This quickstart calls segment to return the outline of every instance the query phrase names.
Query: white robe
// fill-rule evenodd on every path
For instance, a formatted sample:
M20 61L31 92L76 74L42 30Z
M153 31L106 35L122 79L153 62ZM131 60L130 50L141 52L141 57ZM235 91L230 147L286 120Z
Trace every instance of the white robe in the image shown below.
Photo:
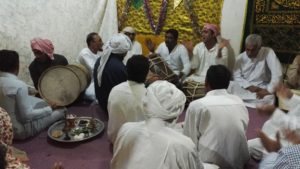
M196 69L195 73L188 77L186 80L192 80L200 83L204 83L206 75L208 68L212 65L216 65L220 64L223 65L228 66L228 51L227 47L222 48L221 52L222 56L223 57L219 58L217 56L219 48L219 45L216 43L212 49L208 50L203 42L201 42L196 45L193 50L193 57L191 63L191 65L192 69Z
M142 48L141 44L137 41L134 41L132 47L130 51L129 50L123 60L124 65L126 65L129 58L130 58L134 55L142 55Z
M140 122L130 122L123 125L118 134L114 147L114 152L111 164L111 169L203 169L203 165L198 158L195 150L195 146L191 139L167 126L165 122L160 119L152 118L146 121Z
M287 114L280 110L281 109L276 109L275 111L269 120L265 122L262 128L262 131L266 133L269 137L275 140L276 138L276 134L278 131L282 134L284 130L284 129L288 129L295 130L299 136L300 134L300 96L298 96L294 94L290 100L286 102L291 111L290 110ZM248 141L250 154L256 159L261 160L265 155L269 154L265 149L262 144L259 138L255 138ZM293 144L284 139L284 138L281 134L281 142L282 148L288 146Z
M156 53L160 55L168 65L173 72L178 76L181 71L186 77L189 73L191 68L191 64L190 63L187 49L181 44L177 44L171 52L169 52L169 50L165 42L162 42L158 47L155 52Z
M185 119L184 130L184 134L190 137L196 145L199 156L203 162L213 163L223 168L242 169L244 165L249 159L249 155L247 143L246 132L249 119L248 112L242 100L238 97L227 93L225 89L218 90L209 91L206 96L200 99L191 102L187 110Z
M100 51L95 54L88 48L85 48L81 50L77 59L77 62L81 64L87 68L89 72L91 78L91 82L89 86L87 88L85 92L85 97L90 100L94 100L96 99L95 94L94 82L93 77L93 71L96 60L100 57L101 52Z
M145 95L146 91L145 85L131 81L126 81L114 87L111 91L108 100L108 112L109 116L107 132L109 140L110 140L113 144L115 140L118 133L119 128L125 123L128 122L136 122L141 121L145 119L144 116L143 112L142 97Z
M280 81L282 77L282 68L280 63L275 53L271 48L265 47L261 47L261 48L256 58L250 59L246 53L244 52L238 56L235 66L233 75L235 80L230 84L228 91L233 94L240 96L245 102L249 107L256 107L256 104L272 104L274 101L274 95L268 95L261 99L257 99L256 93L252 93L245 89L253 85L267 90L268 92L272 93L274 92L274 88Z

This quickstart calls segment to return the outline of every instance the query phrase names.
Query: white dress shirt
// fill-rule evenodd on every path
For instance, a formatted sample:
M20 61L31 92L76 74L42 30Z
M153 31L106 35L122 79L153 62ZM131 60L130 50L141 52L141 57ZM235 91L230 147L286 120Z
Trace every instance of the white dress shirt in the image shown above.
M50 125L54 122L64 117L63 110L57 110L52 112L51 108L44 100L28 95L28 88L26 84L20 80L15 75L10 73L0 72L0 106L6 110L9 114L11 118L13 126L15 139L23 139L27 138L36 134Z
M111 91L108 100L108 112L109 116L107 133L109 139L113 144L120 128L124 123L129 122L135 122L142 121L145 119L144 117L142 101L142 97L145 95L146 91L145 85L142 83L138 83L131 81L126 81L114 87Z
M221 51L221 53L222 57L220 58L217 57L219 48L219 44L217 42L212 48L208 50L203 42L201 42L196 45L193 50L193 57L191 63L191 65L192 69L196 69L195 73L188 77L187 80L192 80L200 83L204 83L206 75L208 68L212 65L216 65L220 64L223 65L228 66L228 51L227 47L223 47Z
M191 138L196 145L198 152L199 158L201 158L203 162L216 164L222 168L242 169L249 159L249 155L247 143L246 132L249 119L248 112L242 100L238 97L227 93L228 92L224 89L223 89L209 91L206 96L200 99L191 102L187 110L185 119L184 130L184 134Z
M191 67L190 63L187 49L181 44L177 44L171 52L169 52L169 50L165 42L164 42L160 44L156 50L155 53L159 54L168 65L173 72L177 75L181 74L179 73L181 72L186 76L189 74Z
M134 55L142 55L142 48L141 44L137 41L134 41L132 47L130 51L129 50L123 60L123 63L126 65L129 58L130 58Z
M91 78L91 82L87 88L85 92L85 97L90 100L94 100L96 99L95 92L93 76L93 71L96 60L99 58L102 52L98 51L97 54L94 54L89 48L85 48L83 49L82 49L78 56L77 61L79 63L85 67L89 72Z
M282 77L282 68L280 63L275 53L271 48L265 47L261 47L260 51L258 52L257 57L252 59L248 57L248 55L244 52L238 56L235 66L234 71L234 81L235 81L243 88L247 88L252 85L255 86L266 89L271 93L273 93L275 85L277 85L280 81Z

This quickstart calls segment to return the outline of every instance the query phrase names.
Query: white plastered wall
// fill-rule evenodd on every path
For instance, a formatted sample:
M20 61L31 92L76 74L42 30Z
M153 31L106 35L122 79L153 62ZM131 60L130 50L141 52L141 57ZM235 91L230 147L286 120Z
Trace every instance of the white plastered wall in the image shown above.
M86 35L91 32L99 32L105 42L112 34L117 32L116 4L116 0L1 0L0 11L0 49L5 49L16 50L20 56L20 71L19 78L23 80L27 83L32 84L28 71L28 66L34 57L33 57L30 46L30 40L35 37L38 37L50 39L53 43L55 48L55 53L61 54L67 57L67 58L70 63L74 63L79 52L82 48L86 47Z
M229 40L231 46L229 62L229 68L233 68L234 64L234 60L235 58L240 52L242 41L244 29L244 25L246 17L247 1L248 0L224 0L222 12L221 27L221 31L222 37Z

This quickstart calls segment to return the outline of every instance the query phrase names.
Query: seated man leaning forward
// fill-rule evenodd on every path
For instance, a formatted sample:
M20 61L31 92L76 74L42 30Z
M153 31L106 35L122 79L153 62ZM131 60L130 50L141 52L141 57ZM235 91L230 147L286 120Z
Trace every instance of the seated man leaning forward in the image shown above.
M155 53L159 55L166 63L169 67L179 78L183 80L190 72L191 65L189 59L188 52L184 45L178 43L178 37L179 35L177 30L173 29L170 29L166 31L165 38L165 42L163 42L159 45L155 51ZM154 47L153 43L149 40L147 40L146 44L150 52L154 53Z
M178 117L184 109L186 99L184 94L172 84L166 81L156 81L147 88L146 94L143 100L144 110L146 121L138 122L129 122L124 124L120 129L114 145L114 151L111 163L111 169L190 169L202 169L203 165L197 155L195 146L191 139L173 129Z
M246 38L245 43L246 47L246 51L239 55L236 61L234 72L234 80L229 87L229 92L236 95L240 96L245 102L247 106L251 107L255 107L259 103L268 103L272 104L274 101L274 96L272 95L274 91L274 86L278 84L282 77L282 70L281 65L276 55L272 49L267 47L261 47L262 43L262 37L256 34L251 34Z
M109 96L108 103L108 111L109 115L108 126L107 131L108 137L113 144L114 142L120 127L127 122L135 122L145 120L143 110L142 99L146 92L145 83L144 85L149 69L149 59L142 55L133 55L128 61L126 66L127 74L127 81L119 84L112 89Z
M262 105L257 108L257 112L262 115L269 117L270 119L263 124L262 130L258 134L259 138L252 139L248 141L249 151L251 156L256 159L259 160L263 158L273 151L270 151L270 146L276 145L276 140L281 142L277 147L276 151L280 149L280 147L286 148L294 144L288 139L289 138L284 137L285 130L289 129L295 131L297 135L300 135L299 128L300 130L300 118L299 120L300 112L300 96L292 93L289 89L282 85L277 85L276 90L277 96L283 100L288 107L290 111L286 113L281 110L273 105ZM266 139L268 142L268 144L265 144Z
M132 47L130 51L129 50L123 60L123 63L126 65L129 58L130 58L134 55L142 55L142 48L141 44L137 41L135 40L136 32L134 28L132 27L126 27L122 30L122 34L123 33L129 37L132 42Z
M34 54L35 58L31 63L29 66L29 69L30 75L36 89L38 89L38 82L40 77L45 70L53 66L60 65L68 65L68 61L67 60L64 56L56 54L54 54L54 47L51 41L47 39L35 38L31 40L31 47Z
M227 49L225 41L218 43L217 38L217 37L221 35L216 25L212 24L205 24L203 28L201 33L203 42L199 43L194 47L193 52L193 57L191 62L193 74L186 79L188 80L192 80L200 83L204 83L207 70L211 65L215 65L220 64L227 66L228 61L228 49Z
M205 86L207 93L205 97L191 102L187 110L185 119L184 130L184 134L190 137L196 145L196 149L198 150L198 154L203 162L217 164L220 168L233 169L242 169L249 159L249 155L247 143L246 132L249 119L247 110L242 100L238 97L234 95L228 94L226 90L230 82L231 74L229 70L223 65L212 65L208 70L206 76Z
M58 110L53 111L50 105L43 100L29 95L28 92L28 86L22 81L17 78L19 70L19 56L17 52L13 51L5 50L0 50L0 106L4 108L9 113L13 125L14 137L16 139L24 139L35 135L56 121L63 118L64 114L63 110Z
M87 34L86 42L88 47L81 50L77 59L77 62L84 66L89 72L90 76L93 77L93 73L94 67L96 61L100 56L102 49L103 44L102 40L98 34L94 32ZM85 92L85 98L89 100L94 100L96 99L95 95L94 84L93 78L92 80Z
M100 58L96 61L94 69L95 93L99 104L104 111L107 112L107 107L108 99L111 89L115 86L127 80L127 75L126 68L122 61L126 55L127 52L131 49L132 43L130 39L124 34L120 33L115 35L108 41L103 50L103 53Z

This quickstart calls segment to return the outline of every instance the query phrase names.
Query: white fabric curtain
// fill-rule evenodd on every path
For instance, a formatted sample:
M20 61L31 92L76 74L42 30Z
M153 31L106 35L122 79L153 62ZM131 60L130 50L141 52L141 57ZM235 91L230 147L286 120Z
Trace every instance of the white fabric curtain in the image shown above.
M32 84L28 70L28 66L34 57L31 51L30 44L30 40L35 37L48 38L53 42L55 49L55 53L61 54L67 57L69 63L74 63L78 54L82 48L86 47L86 35L91 32L98 32L105 42L112 36L110 35L117 33L117 17L116 0L24 0L0 0L0 49L5 49L16 50L20 56L21 68L19 77L27 83Z

